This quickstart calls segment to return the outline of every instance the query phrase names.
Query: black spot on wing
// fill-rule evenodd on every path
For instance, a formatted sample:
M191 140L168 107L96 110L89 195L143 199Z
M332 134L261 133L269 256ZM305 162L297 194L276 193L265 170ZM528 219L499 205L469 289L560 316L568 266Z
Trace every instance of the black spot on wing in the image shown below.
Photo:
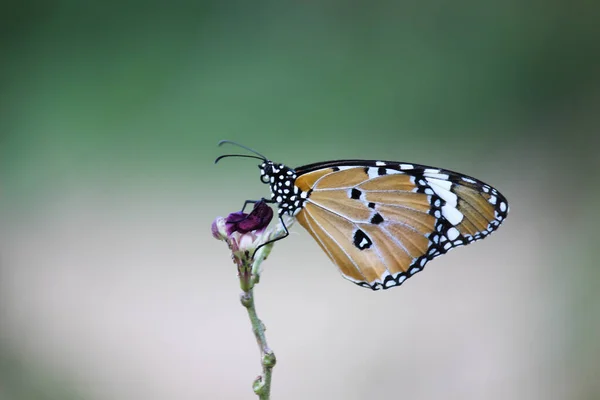
M382 216L379 213L375 213L371 219L370 222L373 224L379 224L383 222L384 220Z
M372 241L362 230L358 229L355 233L354 235L353 242L355 246L356 247L360 250L364 250L370 248L372 245Z
M354 199L360 199L360 197L362 194L363 193L359 190L355 188L354 187L351 191L351 198Z

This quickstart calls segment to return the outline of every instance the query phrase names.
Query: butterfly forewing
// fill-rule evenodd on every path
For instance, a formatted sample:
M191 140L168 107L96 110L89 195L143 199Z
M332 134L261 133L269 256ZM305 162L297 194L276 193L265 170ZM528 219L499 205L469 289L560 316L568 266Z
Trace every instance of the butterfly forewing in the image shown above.
M297 215L298 222L307 229L337 266L344 277L358 284L375 290L399 285L415 273L421 271L427 262L453 248L483 238L496 229L506 216L508 206L505 198L496 190L476 179L450 171L418 165L376 161L347 160L297 167L295 184L299 190L307 194L306 202Z

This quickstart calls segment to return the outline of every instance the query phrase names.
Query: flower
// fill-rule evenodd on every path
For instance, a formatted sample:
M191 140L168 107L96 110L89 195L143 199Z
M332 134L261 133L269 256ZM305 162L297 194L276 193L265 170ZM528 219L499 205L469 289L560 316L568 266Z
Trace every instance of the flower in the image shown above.
M254 231L262 231L268 226L273 216L273 210L262 200L259 202L255 203L254 208L250 214L246 214L241 212L232 213L225 219L227 235L231 236L232 233L237 232L244 234Z
M256 234L262 233L272 220L273 214L273 210L262 200L255 204L253 209L249 215L240 211L229 214L226 218L219 217L213 221L211 228L212 236L219 240L226 240L234 238L238 238L242 235L254 232ZM237 233L240 235L235 235Z
M253 210L248 214L241 212L235 212L230 214L225 218L219 217L212 222L211 229L212 234L216 239L225 241L228 245L232 253L233 262L238 266L238 274L242 288L246 290L252 287L258 280L259 271L258 268L260 262L256 263L254 257L256 250L263 244L276 237L279 233L279 229L268 230L267 228L271 221L273 216L273 210L263 199L255 204ZM266 259L267 249L260 258Z

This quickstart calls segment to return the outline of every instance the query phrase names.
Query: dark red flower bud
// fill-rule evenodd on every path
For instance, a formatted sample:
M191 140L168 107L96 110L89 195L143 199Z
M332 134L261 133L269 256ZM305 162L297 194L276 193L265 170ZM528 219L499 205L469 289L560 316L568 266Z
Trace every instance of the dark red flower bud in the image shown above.
M260 201L255 203L254 207L250 214L247 214L240 212L231 213L226 219L226 229L228 237L235 232L243 234L253 231L262 230L268 226L273 216L273 210L264 201Z

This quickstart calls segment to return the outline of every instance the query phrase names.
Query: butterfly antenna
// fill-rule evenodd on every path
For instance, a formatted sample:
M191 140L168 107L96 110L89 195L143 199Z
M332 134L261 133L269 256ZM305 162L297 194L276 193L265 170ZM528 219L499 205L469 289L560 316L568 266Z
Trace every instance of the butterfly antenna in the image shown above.
M221 159L229 157L238 157L249 158L258 159L262 161L265 161L266 159L252 155L232 154L227 154L225 155L220 156L215 160L215 164L219 162Z
M223 140L219 141L218 146L222 146L224 144L232 144L247 150L257 155L264 161L268 160L265 156L258 152L248 147L233 141L227 140Z

